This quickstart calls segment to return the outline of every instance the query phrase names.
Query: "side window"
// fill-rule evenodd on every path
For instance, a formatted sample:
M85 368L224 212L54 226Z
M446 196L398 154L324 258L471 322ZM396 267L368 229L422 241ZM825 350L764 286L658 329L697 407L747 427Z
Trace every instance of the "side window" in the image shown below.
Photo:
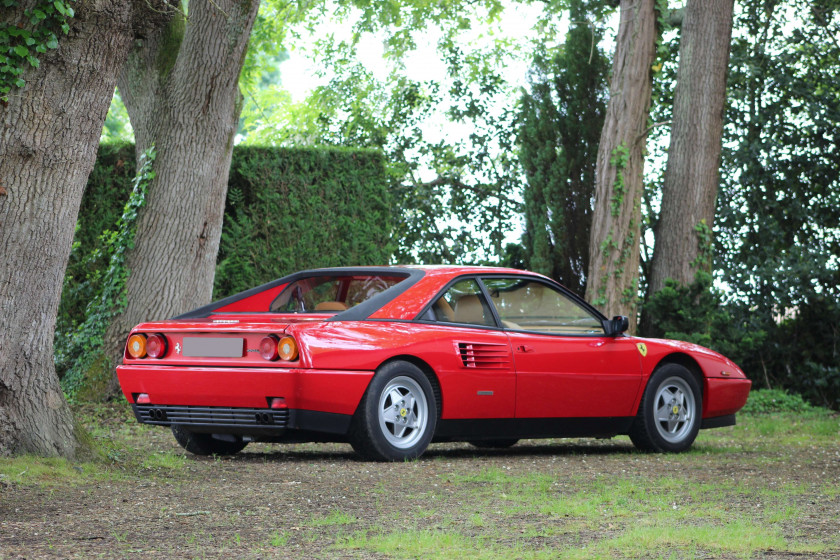
M447 322L488 326L496 326L493 316L476 280L470 279L460 281L450 287L432 306L433 317L439 322Z
M566 295L546 284L525 278L487 278L482 280L489 292L492 301L505 327L511 329L554 334L583 335L604 335L602 321Z

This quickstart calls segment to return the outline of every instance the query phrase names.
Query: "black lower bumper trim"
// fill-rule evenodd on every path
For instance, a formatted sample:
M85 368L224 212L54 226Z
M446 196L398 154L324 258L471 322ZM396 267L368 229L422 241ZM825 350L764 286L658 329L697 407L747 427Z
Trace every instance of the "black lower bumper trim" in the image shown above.
M734 414L728 415L702 419L701 428L702 429L718 428L723 427L732 426L736 425L736 415Z
M286 428L288 423L289 413L288 409L249 408L209 407L160 405L142 405L132 404L133 410L139 422L148 424L168 426L172 424L197 427L228 428L251 428L276 430Z

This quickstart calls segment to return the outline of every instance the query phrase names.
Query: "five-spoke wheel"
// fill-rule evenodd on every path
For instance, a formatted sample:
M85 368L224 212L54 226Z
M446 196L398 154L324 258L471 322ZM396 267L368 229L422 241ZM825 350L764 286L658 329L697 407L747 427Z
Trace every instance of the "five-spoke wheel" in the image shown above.
M630 432L630 438L638 448L646 451L677 452L687 450L692 444L700 428L702 395L698 383L693 375L683 366L676 364L666 364L655 371L651 377L645 390L638 413Z
M426 426L429 418L428 403L422 389L416 380L406 376L400 376L391 380L382 392L379 399L379 425L386 440L395 447L401 449L411 448L424 435Z
M395 461L417 458L424 452L433 435L437 420L437 405L430 381L421 369L408 362L396 361L382 366L374 376L359 406L350 431L350 441L354 449L366 459L385 461Z

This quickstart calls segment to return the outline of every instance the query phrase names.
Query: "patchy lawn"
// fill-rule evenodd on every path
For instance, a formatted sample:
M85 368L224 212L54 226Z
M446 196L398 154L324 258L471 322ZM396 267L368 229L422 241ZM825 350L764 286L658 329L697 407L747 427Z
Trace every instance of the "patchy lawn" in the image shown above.
M738 427L702 431L692 451L678 456L636 453L626 436L608 440L529 440L503 451L482 451L465 444L436 444L418 461L393 465L359 461L347 444L250 444L242 454L228 458L199 458L183 452L166 429L137 425L126 404L80 408L75 411L102 447L102 459L88 464L35 458L0 459L0 558L286 558L669 558L840 558L840 417L825 411L740 415Z

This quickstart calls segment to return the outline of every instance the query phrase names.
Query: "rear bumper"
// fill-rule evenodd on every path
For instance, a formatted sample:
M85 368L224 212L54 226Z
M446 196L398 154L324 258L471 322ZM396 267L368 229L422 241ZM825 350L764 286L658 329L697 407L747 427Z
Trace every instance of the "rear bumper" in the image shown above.
M121 365L116 368L122 391L129 402L134 406L138 394L146 393L156 409L164 407L230 409L247 409L256 414L256 410L271 412L267 407L271 398L282 397L290 411L295 410L344 415L353 415L373 375L372 371L317 370L312 369L188 367L145 365Z

